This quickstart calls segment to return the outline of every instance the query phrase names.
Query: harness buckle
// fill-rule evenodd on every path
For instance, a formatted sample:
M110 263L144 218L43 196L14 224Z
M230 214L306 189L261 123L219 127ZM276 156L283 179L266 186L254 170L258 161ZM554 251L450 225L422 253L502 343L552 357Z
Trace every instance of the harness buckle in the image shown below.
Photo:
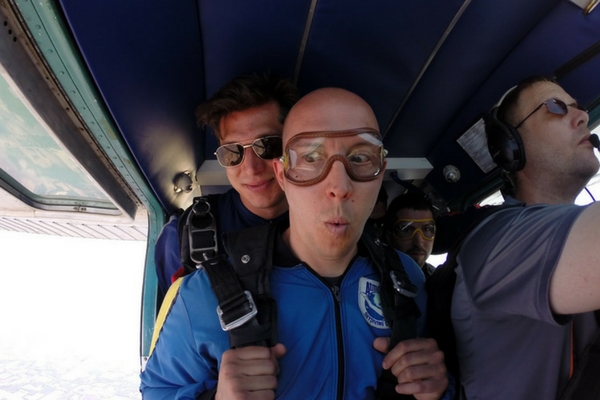
M205 200L195 199L193 206L187 217L186 224L188 228L188 242L190 259L198 266L203 262L214 257L218 254L217 230L215 218L211 212L210 214L211 207L208 201Z
M243 325L257 315L257 308L252 296L250 292L246 290L244 293L250 310L244 315L231 322L227 323L224 320L223 315L224 313L220 306L217 307L217 312L221 326L224 331L228 331L239 327Z
M400 294L410 298L414 298L417 297L417 287L411 283L407 282L399 281L396 276L395 271L390 271L390 276L392 280L394 288Z

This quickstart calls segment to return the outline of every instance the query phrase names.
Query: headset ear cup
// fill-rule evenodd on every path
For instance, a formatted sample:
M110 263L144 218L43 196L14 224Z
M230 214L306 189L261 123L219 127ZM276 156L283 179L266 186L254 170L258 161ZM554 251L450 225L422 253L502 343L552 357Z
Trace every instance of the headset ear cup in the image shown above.
M513 127L497 118L498 107L494 107L485 119L485 127L487 138L489 152L494 162L503 169L510 172L515 172L521 170L525 164L525 153L521 137L518 131Z

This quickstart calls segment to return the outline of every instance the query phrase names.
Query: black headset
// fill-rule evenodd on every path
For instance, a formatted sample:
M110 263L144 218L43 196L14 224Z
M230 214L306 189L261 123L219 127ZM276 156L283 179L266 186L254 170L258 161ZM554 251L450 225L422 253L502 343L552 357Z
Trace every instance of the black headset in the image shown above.
M499 107L504 99L516 87L513 87L506 92L485 118L485 129L487 138L488 150L494 162L503 169L509 172L515 172L521 170L525 165L525 152L521 137L516 128L505 122L498 119L497 115Z

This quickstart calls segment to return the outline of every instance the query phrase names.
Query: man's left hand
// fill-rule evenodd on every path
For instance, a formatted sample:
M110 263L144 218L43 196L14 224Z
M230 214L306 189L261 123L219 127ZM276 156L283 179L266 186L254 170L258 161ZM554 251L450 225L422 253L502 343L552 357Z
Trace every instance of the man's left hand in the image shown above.
M388 352L389 338L382 337L375 339L373 344L374 348L383 353L387 353L383 360L383 369L390 369L392 373L398 380L396 391L402 394L412 395L419 400L437 400L443 395L449 385L446 367L444 363L444 354L438 347L437 342L433 339L422 338L406 340L399 343Z

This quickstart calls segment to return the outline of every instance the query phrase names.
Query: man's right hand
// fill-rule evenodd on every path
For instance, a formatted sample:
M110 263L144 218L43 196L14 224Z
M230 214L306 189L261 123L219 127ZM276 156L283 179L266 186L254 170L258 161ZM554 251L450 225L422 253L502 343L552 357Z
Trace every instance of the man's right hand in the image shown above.
M285 346L279 343L272 348L253 346L236 349L230 349L223 354L218 380L217 390L215 400L253 399L260 400L267 400L274 399L277 382L276 376L279 372L278 361L286 352Z

